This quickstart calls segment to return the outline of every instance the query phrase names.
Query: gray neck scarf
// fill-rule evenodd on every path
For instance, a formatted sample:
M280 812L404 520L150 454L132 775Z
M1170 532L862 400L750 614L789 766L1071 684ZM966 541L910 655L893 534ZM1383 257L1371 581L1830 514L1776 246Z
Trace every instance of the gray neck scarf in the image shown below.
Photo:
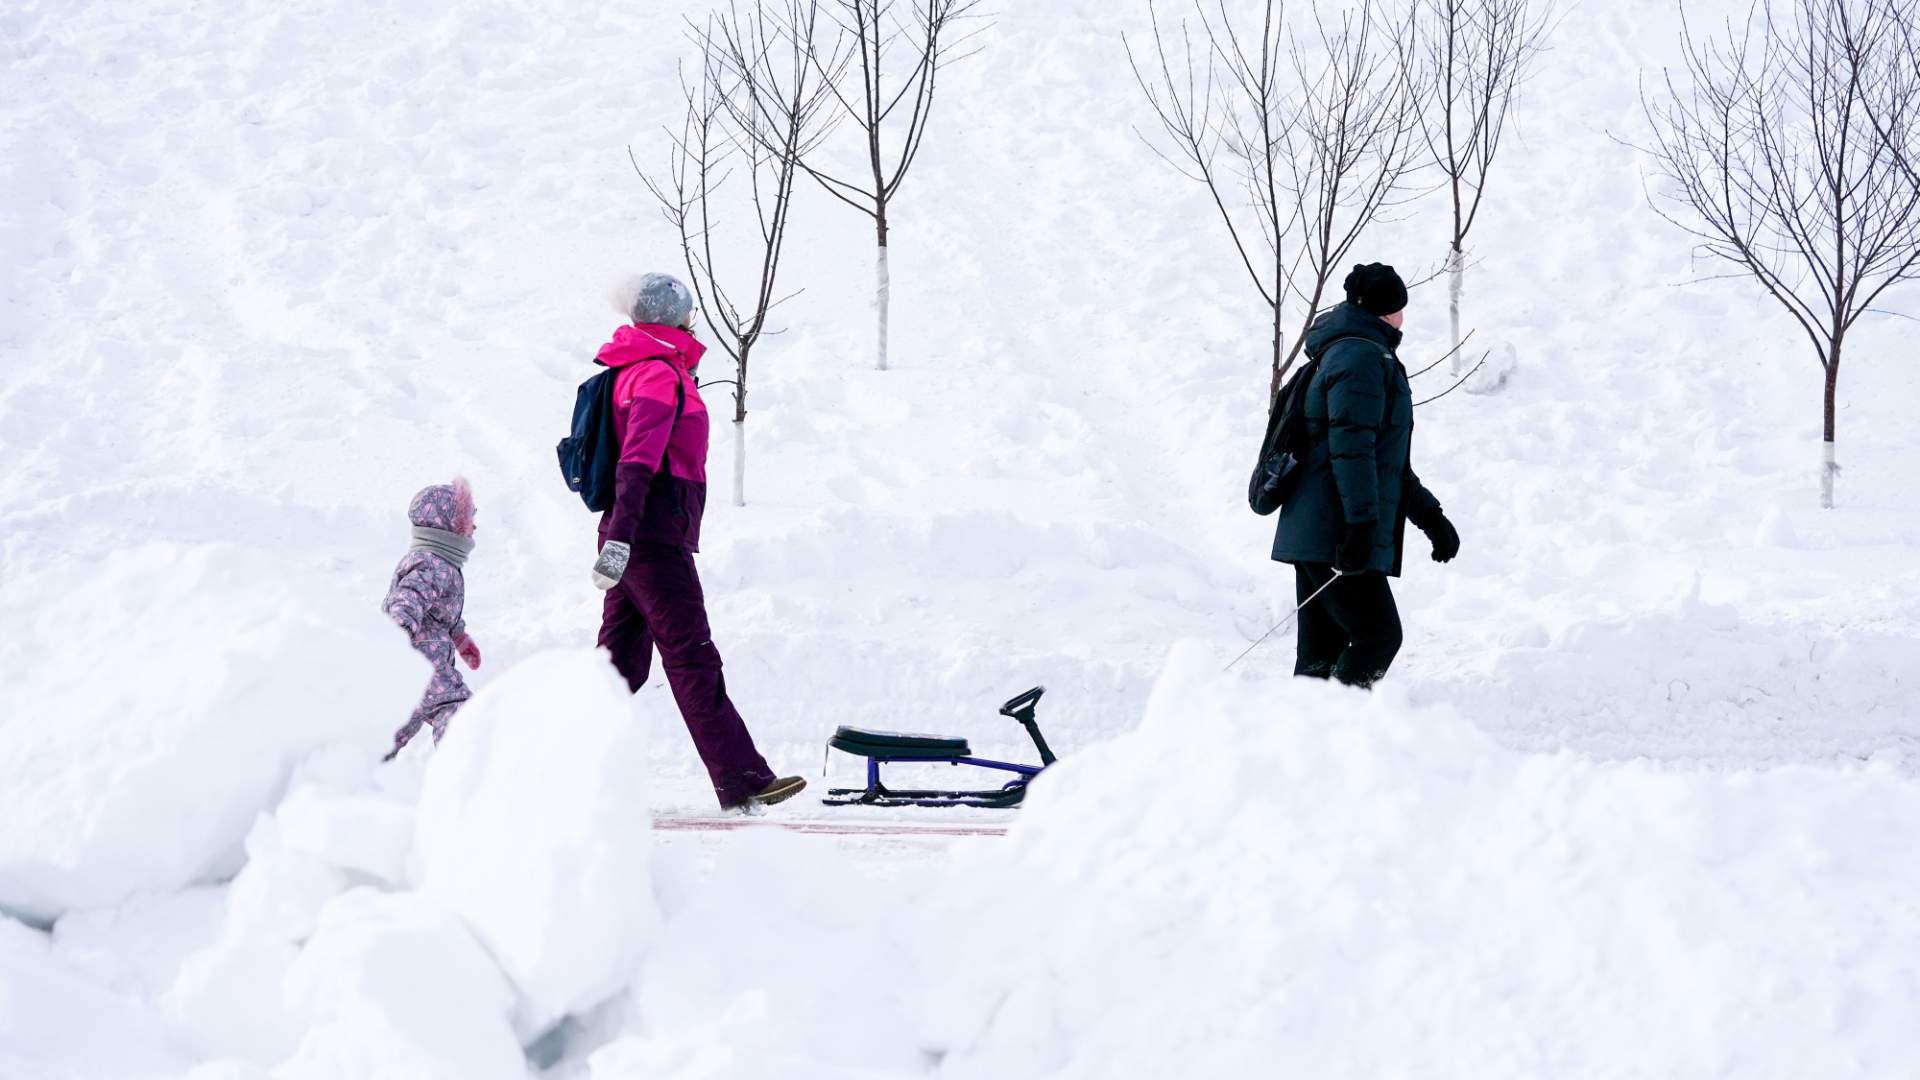
M463 566L475 543L472 537L446 530L422 526L412 526L410 550L431 552L441 556L457 567Z

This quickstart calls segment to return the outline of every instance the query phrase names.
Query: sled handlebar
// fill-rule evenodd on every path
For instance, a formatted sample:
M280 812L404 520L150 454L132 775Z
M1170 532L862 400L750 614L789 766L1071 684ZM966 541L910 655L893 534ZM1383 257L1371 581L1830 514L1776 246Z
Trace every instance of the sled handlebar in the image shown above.
M1035 744L1044 766L1054 764L1055 757L1039 730L1036 717L1037 703L1046 692L1044 686L1036 686L1004 703L1000 711L1002 715L1013 718L1023 726Z
M1046 691L1044 686L1037 686L1007 701L1000 709L1001 715L1025 722L1031 719L1034 707Z

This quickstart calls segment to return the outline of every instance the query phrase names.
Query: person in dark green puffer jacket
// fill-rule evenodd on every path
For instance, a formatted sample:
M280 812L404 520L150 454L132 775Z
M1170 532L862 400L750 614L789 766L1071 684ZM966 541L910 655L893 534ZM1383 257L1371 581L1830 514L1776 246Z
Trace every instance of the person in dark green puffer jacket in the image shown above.
M1320 364L1306 391L1304 406L1310 450L1302 462L1303 476L1281 510L1271 557L1296 567L1296 600L1305 602L1338 574L1344 579L1325 590L1299 613L1296 674L1368 687L1385 674L1401 644L1401 626L1387 578L1400 573L1406 522L1410 521L1429 536L1435 561L1448 562L1459 552L1459 538L1434 495L1421 483L1410 463L1413 411L1407 372L1395 353L1408 292L1393 267L1375 263L1357 266L1344 282L1347 300L1322 314L1308 332L1305 351Z

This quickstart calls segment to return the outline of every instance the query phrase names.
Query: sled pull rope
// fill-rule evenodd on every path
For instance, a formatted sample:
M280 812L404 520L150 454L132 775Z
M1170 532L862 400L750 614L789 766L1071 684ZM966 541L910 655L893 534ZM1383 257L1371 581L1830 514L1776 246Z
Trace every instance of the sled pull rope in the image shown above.
M1279 622L1272 627L1224 668L1222 672L1229 671L1269 637L1289 623L1309 604L1343 576L1345 572L1335 569L1333 577L1298 605Z

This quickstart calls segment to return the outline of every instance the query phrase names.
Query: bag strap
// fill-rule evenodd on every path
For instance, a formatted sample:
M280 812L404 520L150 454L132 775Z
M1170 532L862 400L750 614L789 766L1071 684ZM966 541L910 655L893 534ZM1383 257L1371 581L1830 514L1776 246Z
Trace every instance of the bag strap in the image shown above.
M676 425L683 413L685 400L685 388L683 374L677 366L664 357L651 357L649 361L666 364L675 375L676 391L676 399L674 420Z
M1384 356L1397 363L1397 356L1392 347L1383 345L1371 338L1358 334L1348 334L1337 337L1331 341L1321 350L1320 358L1324 358L1335 345L1348 340L1363 341L1374 345L1382 350ZM1390 369L1387 373L1385 401L1387 414L1390 415L1394 402L1397 381L1391 377L1392 373Z

